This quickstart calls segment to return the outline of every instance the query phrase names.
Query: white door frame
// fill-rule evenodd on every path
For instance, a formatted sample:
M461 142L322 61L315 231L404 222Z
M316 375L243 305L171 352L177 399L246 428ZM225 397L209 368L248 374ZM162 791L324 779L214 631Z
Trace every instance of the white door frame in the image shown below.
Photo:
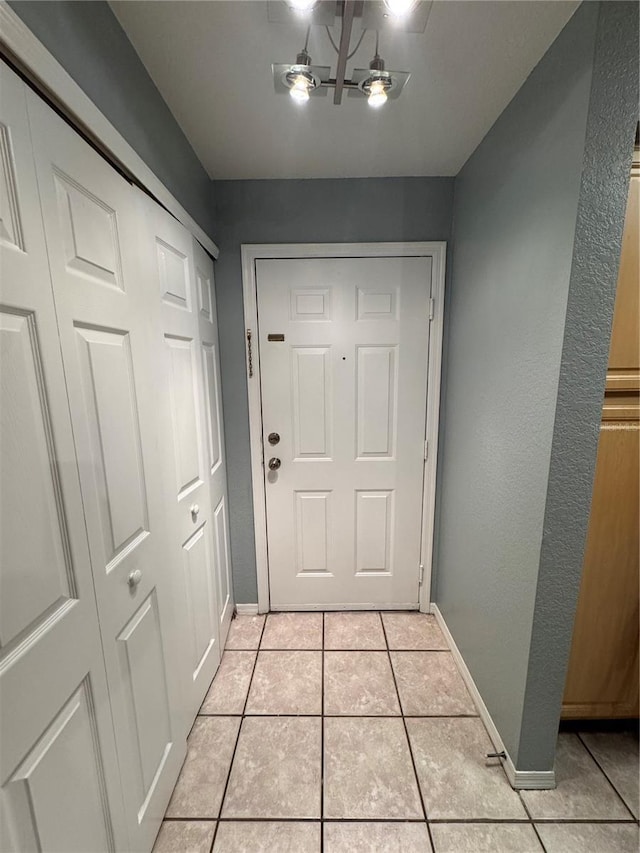
M436 478L444 310L446 242L376 243L245 244L241 246L245 332L247 336L251 333L251 347L245 346L250 435L251 461L258 597L258 612L267 613L270 608L266 507L262 438L263 432L258 329L256 261L262 259L345 257L430 257L432 261L432 290L431 317L425 317L425 324L430 324L426 430L425 439L428 449L424 475L420 563L423 567L423 580L420 590L420 611L430 612ZM250 349L252 363L250 372L249 357Z

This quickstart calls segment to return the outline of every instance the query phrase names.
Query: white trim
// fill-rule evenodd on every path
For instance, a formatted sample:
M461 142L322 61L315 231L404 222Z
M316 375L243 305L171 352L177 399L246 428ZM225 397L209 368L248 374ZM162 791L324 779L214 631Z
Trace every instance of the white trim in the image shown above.
M248 349L245 344L250 434L250 443L259 613L266 613L270 610L265 492L263 467L262 430L262 410L260 384L260 362L257 332L257 301L255 263L257 259L341 257L391 257L424 256L431 257L433 262L431 295L434 299L434 314L429 335L429 354L426 438L429 442L429 457L425 464L423 497L421 562L424 566L424 577L420 595L419 608L425 612L429 611L432 570L435 495L444 304L446 242L402 242L396 243L258 244L241 245L245 331L252 330L253 378L249 377Z
M419 606L415 603L385 603L381 604L371 603L354 604L350 603L338 604L334 604L282 606L271 605L271 612L319 612L342 611L389 611L393 610L404 611L417 611Z
M102 113L81 88L10 7L4 2L0 2L0 41L59 101L65 108L70 116L74 117L96 137L130 173L182 223L214 258L218 258L219 250L214 242L175 198L114 126Z
M255 603L236 604L235 608L237 615L258 615L258 605L259 604Z
M555 771L520 771L516 769L468 668L437 604L432 603L429 611L435 615L436 620L446 639L458 668L496 752L505 752L506 757L503 762L503 768L512 787L516 789L552 789L556 787Z

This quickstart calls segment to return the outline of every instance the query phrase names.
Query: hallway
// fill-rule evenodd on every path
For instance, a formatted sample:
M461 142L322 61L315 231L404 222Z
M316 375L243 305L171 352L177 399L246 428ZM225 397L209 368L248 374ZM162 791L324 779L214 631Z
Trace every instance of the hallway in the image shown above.
M349 853L376 851L455 853L526 853L545 850L549 853L635 853L638 848L638 743L629 734L560 734L557 758L557 790L514 792L498 761L484 758L493 748L434 617L416 613L332 612L238 616L232 623L222 663L191 731L188 754L154 849L155 853L255 853L259 851Z

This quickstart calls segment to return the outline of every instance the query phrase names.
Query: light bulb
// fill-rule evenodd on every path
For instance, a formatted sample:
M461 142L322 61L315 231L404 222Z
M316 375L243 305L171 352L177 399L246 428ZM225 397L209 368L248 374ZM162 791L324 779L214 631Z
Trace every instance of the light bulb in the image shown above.
M299 75L295 78L294 82L289 91L290 96L298 103L306 103L309 99L309 82L303 75Z
M315 4L317 0L288 0L288 5L296 11L303 12L307 12L311 10Z
M400 18L410 13L417 4L417 0L385 0L385 4L392 16Z
M372 107L377 108L383 105L387 100L387 95L384 84L382 80L375 80L370 84L368 99L368 104Z

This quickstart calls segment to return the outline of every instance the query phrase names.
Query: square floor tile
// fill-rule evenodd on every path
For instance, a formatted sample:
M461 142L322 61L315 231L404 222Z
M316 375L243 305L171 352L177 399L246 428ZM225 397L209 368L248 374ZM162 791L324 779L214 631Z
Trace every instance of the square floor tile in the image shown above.
M628 819L630 814L609 782L593 760L584 746L575 734L561 734L558 739L555 767L557 788L553 790L530 790L522 791L522 797L533 819L545 819L554 820L561 819L596 820Z
M168 818L217 818L232 757L240 721L237 717L204 717L197 717L188 740L188 752L166 813Z
M380 614L376 612L332 612L324 614L324 650L386 650L386 644L382 627Z
M315 649L322 649L323 619L323 614L315 612L303 613L286 612L288 613L272 613L268 615L261 645L261 649L296 649L300 650Z
M234 651L226 650L223 655L218 671L201 707L199 714L239 714L243 713L256 655L256 651Z
M639 827L634 824L611 824L567 823L563 824L544 823L535 825L548 853L637 853L640 848Z
M222 812L224 818L319 818L321 793L321 719L309 717L260 718L248 716L243 721Z
M434 616L416 612L409 613L403 612L383 612L382 617L389 649L394 650L448 650L447 643L441 630L437 624Z
M161 826L160 831L156 840L152 853L209 853L213 840L216 824L212 821L179 821L164 821Z
M467 715L476 715L477 711L461 677L451 653L445 652L391 652L391 658L404 715L437 715L444 716Z
M231 821L220 823L216 837L213 853L320 853L321 837L320 823L302 822L270 822L264 821L236 822Z
M324 853L429 853L432 849L426 823L389 823L379 822L371 823L361 822L335 823L327 822L324 827Z
M400 714L399 703L387 652L361 651L363 652L325 652L324 713L330 715L387 715Z
M639 785L640 770L639 765L639 744L637 735L626 732L612 732L610 733L582 733L580 737L623 799L628 807L636 818L640 817L639 798L640 800Z
M325 730L324 740L325 756L324 814L326 818L382 819L414 818L421 819L423 815L403 722L400 718L329 718L324 720Z
M322 706L322 651L259 651L246 709L246 714L287 714L292 715L321 714Z
M258 648L265 619L265 615L237 615L231 622L226 644L226 649L241 650L253 650Z
M543 853L543 849L537 838L534 830L530 824L504 823L472 823L458 824L436 823L431 825L431 830L435 853Z
M487 762L486 754L494 749L481 721L477 718L433 718L406 719L412 751L421 786L428 818L448 820L463 819L469 820L488 819L497 820L526 819L527 815L517 794L511 787L498 761Z

